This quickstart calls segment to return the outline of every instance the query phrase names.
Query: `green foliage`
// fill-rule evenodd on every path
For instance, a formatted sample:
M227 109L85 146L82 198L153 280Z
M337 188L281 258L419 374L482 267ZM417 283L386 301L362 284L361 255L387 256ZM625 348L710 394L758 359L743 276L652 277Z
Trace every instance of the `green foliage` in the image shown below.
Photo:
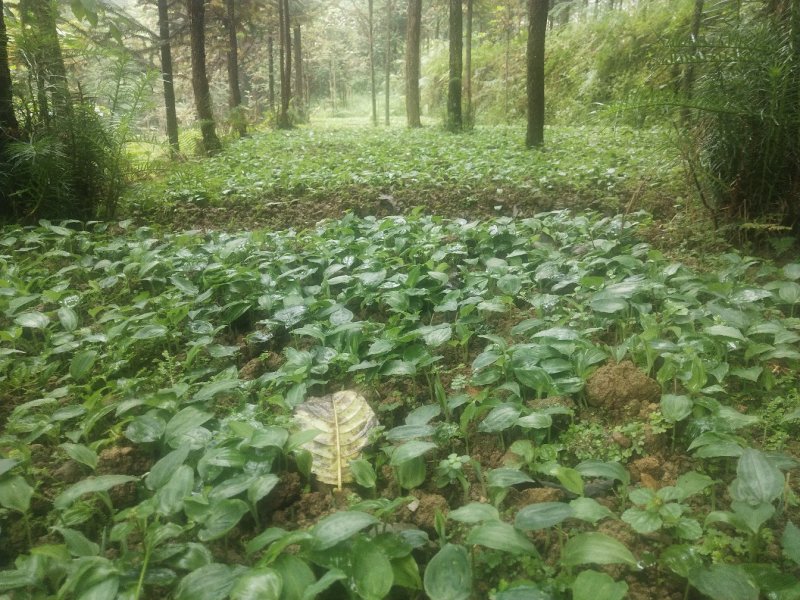
M720 219L731 219L746 226L741 232L743 239L763 231L769 236L796 227L800 218L800 199L797 194L800 118L797 97L800 63L797 47L800 24L788 4L775 3L769 8L754 4L737 11L731 6L720 5L710 8L709 25L703 31L704 47L699 66L700 72L691 102L694 117L684 138L685 155L708 206Z
M0 386L9 413L0 437L0 523L16 533L0 583L4 590L39 596L83 589L140 598L162 592L172 596L312 598L319 594L369 599L391 595L466 598L483 583L509 598L583 594L594 584L612 599L625 591L620 583L585 571L609 562L629 570L655 558L702 591L720 574L711 561L737 567L737 580L767 592L772 578L737 563L763 561L765 542L778 539L788 565L797 560L798 531L776 519L779 510L796 501L786 483L794 458L752 450L751 429L759 419L730 406L748 401L755 413L768 385L790 390L800 358L798 324L784 289L798 277L798 268L730 254L714 273L700 273L665 258L638 238L641 215L611 218L592 213L549 212L529 218L466 222L435 217L344 218L302 231L192 232L157 235L150 227L71 223L5 228L0 236ZM644 430L656 434L662 419L681 426L677 447L695 454L693 464L729 485L730 510L710 510L705 500L718 501L711 476L683 472L672 487L630 489L632 455L593 443L582 462L572 446L581 428L599 441L605 433L576 406L597 367L622 351L661 383L664 418L621 431L644 453ZM357 484L302 522L279 521L325 493L302 494L313 473L305 445L318 431L298 431L290 413L307 397L357 385L378 411L380 423L362 457L349 464ZM616 517L636 535L662 530L646 552L596 529ZM528 487L562 496L555 501L514 503ZM146 461L137 468L107 458L122 447ZM596 311L597 300L617 295L625 310ZM67 485L50 475L57 468L71 475ZM488 468L486 449L500 457ZM47 532L56 542L37 542ZM784 406L790 424L796 411Z
M443 212L461 217L464 204L490 214L534 205L548 207L556 196L566 195L606 209L623 208L623 199L635 193L644 206L682 187L672 151L666 151L666 137L657 130L612 129L588 127L562 128L549 133L551 142L548 154L529 154L521 142L525 131L516 127L477 128L468 135L450 138L433 129L400 129L378 130L358 128L302 129L258 135L234 142L213 159L170 165L165 178L134 185L123 204L128 211L179 219L183 212L203 211L209 207L244 208L266 219L280 219L282 215L308 219L307 212L296 199L315 204L322 202L361 213L374 210L395 213L401 209L426 204L431 196L441 198L444 190L448 190ZM641 180L653 181L653 185L641 190Z

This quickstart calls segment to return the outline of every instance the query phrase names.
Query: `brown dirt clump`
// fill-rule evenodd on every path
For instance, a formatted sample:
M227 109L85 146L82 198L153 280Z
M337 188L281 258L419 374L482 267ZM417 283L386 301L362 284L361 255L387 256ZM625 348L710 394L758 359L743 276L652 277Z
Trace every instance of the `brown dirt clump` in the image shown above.
M302 489L301 479L299 474L294 472L286 472L280 475L280 481L275 487L259 504L259 511L268 514L287 507L296 502L300 497Z
M272 515L272 523L277 525L281 524L292 525L301 528L310 526L317 522L321 517L335 510L335 504L334 497L328 492L313 492L302 495L299 500L284 510L275 511Z
M533 504L548 502L558 502L564 500L565 495L563 491L557 488L545 487L532 487L527 489L517 490L512 488L509 492L506 501L506 505L513 507L520 508Z
M663 456L659 455L650 455L632 461L628 466L631 476L631 480L635 483L639 483L644 486L655 490L668 485L673 485L677 479L680 469L676 463L665 460Z
M253 358L243 365L239 371L239 378L246 381L254 380L264 373L266 369L263 361L259 358Z
M660 403L661 391L659 384L640 370L630 360L619 363L610 363L597 370L589 379L586 384L586 396L588 404L592 407L605 409L613 418L626 418L637 417L647 412L650 404Z
M139 448L128 446L112 446L102 450L98 456L98 461L96 472L99 475L112 474L118 474L136 476L140 476L149 471L153 464L153 459Z
M434 521L437 510L446 515L449 507L446 499L442 496L438 494L431 494L417 490L412 493L417 499L402 510L402 520L407 520L412 522L421 529L430 532L434 532Z
M498 435L479 433L472 436L471 449L471 457L479 461L483 469L488 469L497 468L503 465L504 451L502 447L502 441Z

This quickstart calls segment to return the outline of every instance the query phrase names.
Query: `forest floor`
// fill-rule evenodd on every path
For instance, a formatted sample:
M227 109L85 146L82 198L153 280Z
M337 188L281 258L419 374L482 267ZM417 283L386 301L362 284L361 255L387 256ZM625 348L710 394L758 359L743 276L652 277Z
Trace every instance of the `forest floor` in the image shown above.
M621 128L550 129L546 151L526 151L519 127L498 127L452 137L437 130L309 129L254 133L214 158L174 164L131 190L123 222L5 227L0 236L0 501L0 590L26 597L165 598L204 600L235 598L325 599L618 600L674 599L757 600L759 594L784 600L800 597L800 516L797 481L800 427L800 263L746 257L715 239L687 187L676 155L661 132ZM313 441L297 414L305 411L324 434Z
M397 127L389 129L343 124L334 119L313 127L302 127L289 131L257 131L247 138L228 145L221 155L211 159L191 159L156 170L154 179L138 183L131 191L123 210L141 223L157 223L173 229L236 230L264 227L275 229L312 227L321 219L338 218L348 212L379 217L420 210L425 214L472 219L502 216L527 217L539 212L565 208L575 211L590 209L609 215L645 211L653 216L649 238L661 248L703 256L705 250L725 248L721 237L707 235L713 227L709 214L693 200L697 192L688 184L683 165L672 141L662 129L644 130L621 126L548 127L546 148L535 152L523 148L524 130L521 126L480 127L456 136L435 127L413 130Z

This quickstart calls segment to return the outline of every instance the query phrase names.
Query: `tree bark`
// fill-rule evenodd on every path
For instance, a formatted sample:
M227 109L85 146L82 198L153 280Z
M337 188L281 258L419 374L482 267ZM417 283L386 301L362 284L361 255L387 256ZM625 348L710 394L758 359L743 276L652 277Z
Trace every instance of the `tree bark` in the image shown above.
M195 104L201 130L204 154L213 154L221 150L221 144L216 134L209 84L207 76L205 58L205 9L204 0L188 0L188 7L190 26L191 60L192 66L192 84L195 100Z
M698 39L703 18L704 0L695 0L694 5L694 10L691 25L689 52L689 59L684 71L683 86L684 97L686 102L691 101L695 78L695 67L694 62L697 57L697 53ZM688 123L691 115L688 107L684 107L681 111L681 118L684 124Z
M473 0L466 0L466 5L467 9L466 16L465 41L464 89L465 97L465 108L466 120L469 127L473 124L472 105L472 32L473 10Z
M452 132L459 132L462 128L462 110L461 103L462 73L463 27L462 0L450 0L449 9L449 79L447 105L447 129Z
M295 91L296 107L299 118L301 122L305 122L306 116L303 77L302 48L301 37L301 24L295 24L294 29L294 51L295 73Z
M421 127L420 110L420 90L419 86L420 72L420 42L422 7L422 0L409 0L408 5L406 40L406 111L408 127L415 128Z
M167 134L171 152L176 155L179 151L178 124L177 120L171 52L170 32L167 0L158 0L159 37L162 79L163 84Z
M385 72L385 125L390 126L390 88L391 66L392 34L393 0L387 0L387 10L386 19L387 23L386 32Z
M369 64L370 76L371 106L372 125L376 127L378 123L377 108L377 97L374 54L374 0L368 0L368 37L369 55L368 60Z
M549 4L548 0L528 0L528 8L529 26L527 46L527 120L526 147L541 147L544 142L544 118L545 110L544 65L545 39Z
M268 46L268 84L269 106L271 112L274 113L275 109L275 87L274 64L274 42L273 35L269 33L267 42Z
M2 150L6 140L17 137L19 127L13 107L13 103L12 82L10 72L8 52L8 38L4 20L4 13L3 0L0 0L0 150Z
M233 124L239 136L242 137L246 135L246 122L244 116L239 109L242 103L239 79L237 27L235 8L235 0L226 0L226 15L228 38L229 43L228 45L227 68L229 84L229 104Z
M71 100L67 80L66 70L61 49L56 25L58 12L57 5L49 0L21 0L19 5L22 24L27 30L25 35L31 35L34 52L33 62L36 66L38 110L41 120L46 124L54 117L65 116L71 114Z
M280 27L280 56L281 100L281 104L277 122L278 127L282 129L287 129L291 127L289 112L291 97L291 38L289 5L288 0L278 0Z

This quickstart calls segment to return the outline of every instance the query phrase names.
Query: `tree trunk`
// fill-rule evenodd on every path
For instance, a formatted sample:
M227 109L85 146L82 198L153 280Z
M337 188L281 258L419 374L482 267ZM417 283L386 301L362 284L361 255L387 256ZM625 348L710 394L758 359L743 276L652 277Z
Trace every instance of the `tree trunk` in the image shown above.
M466 16L465 45L465 63L464 84L466 121L469 127L473 124L472 105L472 32L473 10L473 0L466 0L466 5L467 9Z
M167 134L171 152L176 155L179 151L178 124L177 120L172 63L169 20L167 0L158 0L159 36L162 78L163 84Z
M697 56L698 39L703 18L704 0L695 0L694 5L694 10L691 25L691 36L689 48L689 55L688 62L685 68L683 80L683 89L685 102L689 102L692 98L692 94L695 78L695 67L694 62ZM690 111L688 107L684 107L681 111L681 118L684 124L688 123L690 119Z
M409 0L408 7L406 41L406 109L408 127L415 128L421 127L420 112L420 90L419 86L420 72L420 42L422 7L422 0Z
M270 112L274 113L275 109L275 87L274 64L274 42L273 35L269 33L267 42L268 44L268 84L269 106Z
M295 91L296 107L299 118L301 122L305 122L306 118L305 102L303 80L302 48L301 37L301 24L295 24L294 31L295 83Z
M13 105L12 82L10 72L8 52L7 46L8 40L4 19L4 13L3 0L0 0L0 150L1 152L7 140L17 137L19 127L16 118Z
M386 35L385 70L385 125L390 126L390 88L391 66L392 34L393 0L387 0L387 11L386 18L387 22Z
M19 5L22 23L26 30L25 36L32 36L31 44L34 49L33 63L36 70L35 76L37 83L38 108L41 121L47 124L52 117L65 116L71 114L71 101L67 81L66 69L61 51L56 22L58 13L57 5L49 0L21 0Z
M548 9L549 0L528 0L528 8L529 26L526 58L527 62L527 120L526 147L542 147L544 140L545 91L544 86L544 59Z
M282 129L287 129L291 127L289 115L289 109L291 98L291 37L289 7L288 0L278 0L280 27L280 67L281 89L281 104L277 122L278 127Z
M231 110L231 119L234 127L237 131L238 135L242 137L246 135L246 121L244 115L240 109L242 101L239 80L238 47L235 6L235 0L226 0L226 16L228 36L229 43L228 47L227 66L229 85L229 106Z
M370 74L371 108L372 122L373 126L377 126L378 122L377 109L377 96L375 72L374 51L374 0L368 0L368 36L369 56L368 58Z
M192 84L195 100L196 109L201 129L203 148L204 153L211 154L218 152L221 148L221 144L216 134L211 98L205 63L205 11L204 0L188 0L188 7L190 27L192 74Z
M330 61L330 92L331 104L332 116L335 117L337 108L336 101L337 88L336 77L336 66L335 55L331 52Z
M450 0L449 9L449 79L447 105L447 129L452 132L456 132L462 130L461 90L462 86L462 51L463 47L462 38L463 34L462 27L462 0Z

